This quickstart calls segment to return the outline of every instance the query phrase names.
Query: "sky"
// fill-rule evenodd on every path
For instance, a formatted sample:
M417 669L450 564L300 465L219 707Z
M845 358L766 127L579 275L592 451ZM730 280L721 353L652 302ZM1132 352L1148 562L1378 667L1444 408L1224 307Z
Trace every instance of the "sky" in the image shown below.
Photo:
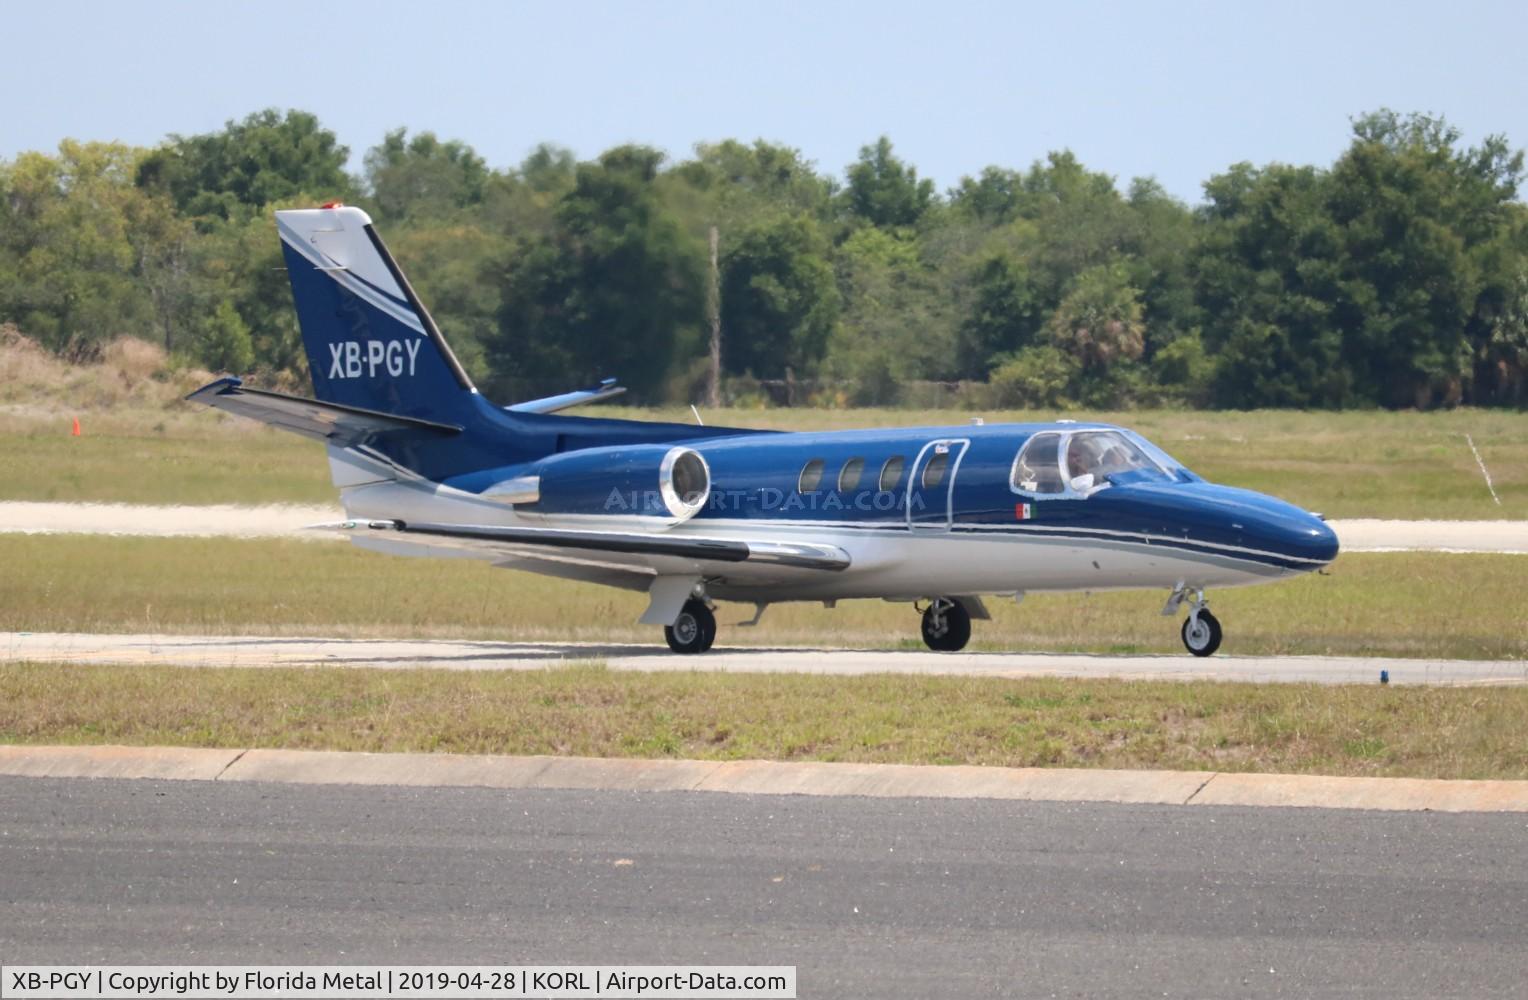
M514 166L541 141L563 145L585 159L621 142L644 142L683 160L702 141L761 138L798 148L823 172L840 176L864 144L888 134L900 155L943 190L993 164L1020 169L1062 147L1124 184L1148 174L1185 202L1199 202L1203 180L1239 161L1330 164L1348 143L1351 116L1382 107L1446 115L1472 144L1493 133L1528 144L1528 64L1519 49L1528 32L1528 4L1500 2L1094 2L1021 3L889 0L746 3L437 2L169 2L24 4L0 2L7 43L0 64L0 157L54 148L65 137L156 145L168 135L204 133L265 106L311 110L351 149L353 169L388 130L402 126L468 142L494 167Z

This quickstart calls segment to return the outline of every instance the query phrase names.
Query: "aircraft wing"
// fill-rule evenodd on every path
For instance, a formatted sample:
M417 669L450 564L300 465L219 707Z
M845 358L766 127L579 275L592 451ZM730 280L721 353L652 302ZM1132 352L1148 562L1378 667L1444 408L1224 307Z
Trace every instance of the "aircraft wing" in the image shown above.
M542 552L549 558L555 553L595 556L601 554L682 558L706 562L745 563L840 572L852 564L848 553L836 546L816 543L721 539L676 535L559 529L371 520L335 522L310 526L315 529L332 530L379 539L384 538L495 552Z
M254 419L303 436L340 445L353 443L383 432L403 430L425 430L447 435L461 433L462 427L276 392L243 387L241 379L230 377L213 382L186 397L188 401L198 402L242 416Z

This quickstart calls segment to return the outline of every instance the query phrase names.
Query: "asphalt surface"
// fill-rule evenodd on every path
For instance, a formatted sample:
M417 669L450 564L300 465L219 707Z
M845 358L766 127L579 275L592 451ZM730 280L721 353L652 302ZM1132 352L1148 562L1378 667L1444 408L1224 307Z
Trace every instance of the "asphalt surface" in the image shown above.
M1521 997L1528 978L1528 816L1379 813L1329 810L648 793L326 786L0 777L0 956L6 963L600 963L795 964L801 997L1064 996Z
M242 636L203 636L0 632L0 662L25 660L49 662L156 664L191 667L230 667L313 666L471 670L538 670L564 663L600 661L615 671L695 671L850 675L884 673L1014 678L1035 676L1340 684L1378 682L1383 669L1393 684L1458 685L1528 684L1528 661L1488 661L1312 656L1085 655L1081 654L897 651L719 646L702 656L677 655L660 645L551 643L432 640L377 640Z

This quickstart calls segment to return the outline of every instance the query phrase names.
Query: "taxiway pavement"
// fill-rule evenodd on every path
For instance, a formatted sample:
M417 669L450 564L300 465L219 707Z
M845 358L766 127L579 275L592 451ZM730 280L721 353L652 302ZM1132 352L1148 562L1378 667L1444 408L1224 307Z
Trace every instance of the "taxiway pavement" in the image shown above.
M1312 656L1091 655L1087 654L896 651L718 646L703 656L676 655L659 645L637 645L433 640L390 640L247 636L209 636L0 632L0 661L157 664L190 667L353 667L391 669L424 668L459 670L532 670L597 660L613 670L856 675L886 673L1014 678L1047 676L1163 680L1202 680L1338 684L1379 682L1382 669L1394 685L1528 685L1528 662Z
M1297 809L602 791L293 785L240 782L0 778L0 951L8 963L796 964L801 997L1138 996L1519 996L1528 976L1528 816Z

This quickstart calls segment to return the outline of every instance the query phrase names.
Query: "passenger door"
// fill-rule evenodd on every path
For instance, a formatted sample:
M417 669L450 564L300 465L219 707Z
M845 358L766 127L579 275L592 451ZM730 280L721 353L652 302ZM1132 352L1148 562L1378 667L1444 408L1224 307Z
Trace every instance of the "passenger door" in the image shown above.
M919 453L909 472L906 499L906 514L909 527L915 530L949 530L953 515L953 489L960 462L969 444L969 439L941 439L928 442Z

